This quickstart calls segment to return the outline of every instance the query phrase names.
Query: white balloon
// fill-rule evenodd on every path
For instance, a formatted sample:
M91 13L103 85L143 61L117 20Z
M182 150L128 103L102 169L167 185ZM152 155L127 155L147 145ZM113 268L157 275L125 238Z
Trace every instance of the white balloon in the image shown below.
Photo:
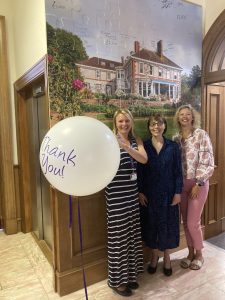
M111 130L103 123L93 118L82 116L78 116L65 119L59 122L50 129L45 136L42 142L40 150L40 163L42 171L47 179L55 188L64 193L76 196L83 196L93 194L101 190L109 184L116 174L120 161L120 149L116 138Z

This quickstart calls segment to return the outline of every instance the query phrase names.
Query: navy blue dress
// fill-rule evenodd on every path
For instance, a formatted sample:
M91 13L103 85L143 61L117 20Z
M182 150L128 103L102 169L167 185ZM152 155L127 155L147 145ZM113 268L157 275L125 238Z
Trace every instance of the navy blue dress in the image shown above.
M179 147L175 142L164 138L164 144L158 155L150 139L143 143L148 156L148 163L144 165L142 164L138 164L138 184L139 192L144 193L148 200L148 205L146 207L141 206L141 217L142 237L148 247L162 251L169 249L175 248L179 246L179 205L171 206L174 194L181 194L183 183L181 161L181 157Z

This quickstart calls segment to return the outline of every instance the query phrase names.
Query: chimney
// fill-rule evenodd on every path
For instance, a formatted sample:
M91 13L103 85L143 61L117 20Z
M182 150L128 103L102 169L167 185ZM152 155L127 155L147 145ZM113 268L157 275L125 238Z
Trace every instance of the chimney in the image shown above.
M121 56L121 62L124 66L124 56Z
M159 42L158 40L157 47L157 51L158 55L162 58L163 54L163 43L161 39Z
M134 44L134 51L135 53L139 53L140 51L140 43L137 41L135 41Z

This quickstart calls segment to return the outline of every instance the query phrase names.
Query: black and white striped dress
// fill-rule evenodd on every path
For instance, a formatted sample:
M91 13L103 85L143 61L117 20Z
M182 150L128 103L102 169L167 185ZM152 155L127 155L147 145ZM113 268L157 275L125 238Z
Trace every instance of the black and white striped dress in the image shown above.
M131 282L135 282L139 273L143 272L143 256L141 236L139 204L138 197L137 180L131 180L131 174L136 171L137 164L125 150L120 149L121 154L119 170L113 180L106 188L107 212L108 242L108 282L110 286L115 287ZM132 139L131 144L132 147L137 149L137 145L135 139Z

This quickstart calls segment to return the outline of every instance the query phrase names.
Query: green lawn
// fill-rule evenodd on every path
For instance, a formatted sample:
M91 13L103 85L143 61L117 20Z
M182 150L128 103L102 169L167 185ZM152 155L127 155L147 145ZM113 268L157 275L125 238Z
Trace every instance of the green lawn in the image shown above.
M149 134L147 128L147 118L142 118L140 119L135 119L135 131L139 137L140 136L143 140L145 140L149 138ZM176 133L176 129L173 122L173 117L168 117L166 118L168 127L167 130L166 137L171 139L174 134ZM107 125L112 129L112 120L107 120L103 122Z

